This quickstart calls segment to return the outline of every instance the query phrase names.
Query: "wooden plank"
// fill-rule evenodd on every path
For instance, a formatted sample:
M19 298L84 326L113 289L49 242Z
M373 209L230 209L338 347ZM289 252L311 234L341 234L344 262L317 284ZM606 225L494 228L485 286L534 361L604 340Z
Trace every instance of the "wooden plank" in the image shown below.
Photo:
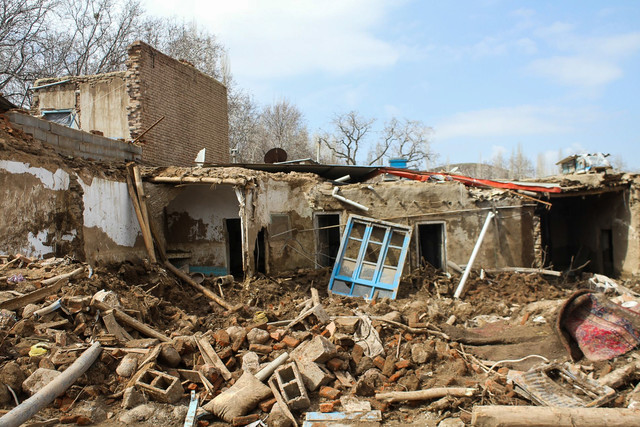
M161 341L170 343L171 339L165 335L157 331L145 324L135 319L123 312L98 301L92 301L91 305L104 313L110 310L113 310L113 314L118 321L127 325L142 333L146 336L159 339Z
M589 427L594 426L623 427L640 425L638 417L640 411L626 408L577 408L555 407L521 406L475 406L473 410L471 424L480 427L500 427L504 426L519 427L528 427L532 426L543 427Z
M151 229L150 224L149 217L143 185L139 169L137 165L133 165L132 168L137 195L139 203L141 209L141 213L145 223L150 240L153 255L151 258L151 262L156 262L155 252Z
M61 279L56 283L48 287L37 290L26 295L14 298L0 303L0 309L14 310L26 306L27 304L39 302L48 296L57 293L65 282L65 279Z
M143 236L143 240L150 260L154 260L151 262L156 262L155 255L153 247L152 239L144 220L137 196L132 181L132 177L128 174L126 178L128 191L133 204L134 210Z
M205 361L207 363L214 365L218 369L225 380L228 381L233 377L230 372L214 350L209 342L206 338L201 335L196 336L196 342Z
M102 318L105 325L109 333L114 335L118 340L124 343L133 339L118 323L112 309L102 313Z
M227 310L234 311L236 307L234 307L207 288L196 282L190 277L185 273L181 271L174 266L169 261L165 261L164 264L167 269L187 283L201 292L206 296Z

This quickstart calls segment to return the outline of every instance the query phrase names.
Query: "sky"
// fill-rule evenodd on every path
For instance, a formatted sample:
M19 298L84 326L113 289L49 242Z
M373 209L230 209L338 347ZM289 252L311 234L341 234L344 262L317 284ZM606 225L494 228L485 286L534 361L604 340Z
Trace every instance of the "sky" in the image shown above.
M253 94L258 103L269 104L286 98L301 109L311 133L329 128L334 115L354 110L367 117L374 117L379 130L390 117L418 120L433 128L431 147L438 157L434 164L490 161L498 152L507 157L520 145L534 164L541 155L549 166L565 155L588 152L608 152L616 162L622 161L626 170L640 171L640 1L523 1L489 0L459 1L375 0L144 0L145 7L151 15L177 16L211 31L228 49L232 76L240 87Z

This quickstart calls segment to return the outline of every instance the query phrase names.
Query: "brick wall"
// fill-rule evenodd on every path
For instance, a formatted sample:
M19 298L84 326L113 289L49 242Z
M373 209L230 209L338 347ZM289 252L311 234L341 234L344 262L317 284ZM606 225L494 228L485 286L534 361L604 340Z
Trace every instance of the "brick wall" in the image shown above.
M228 121L227 112L227 93L224 85L193 67L165 55L142 42L135 42L129 48L129 58L127 62L127 90L129 97L128 117L131 137L135 138L164 116L162 121L139 140L143 143L143 163L161 166L192 166L196 155L202 148L206 148L206 162L215 163L229 163Z

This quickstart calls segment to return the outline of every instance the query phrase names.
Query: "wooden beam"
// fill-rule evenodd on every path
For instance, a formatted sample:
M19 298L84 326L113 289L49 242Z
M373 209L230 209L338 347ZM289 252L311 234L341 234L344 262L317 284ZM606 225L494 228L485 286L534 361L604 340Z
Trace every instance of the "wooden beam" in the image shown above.
M104 313L108 312L111 310L114 316L118 321L127 325L140 332L146 336L159 339L161 341L170 343L171 339L165 335L159 332L119 310L111 307L104 303L99 301L92 301L91 305Z
M224 308L231 311L234 311L236 307L234 307L207 288L196 282L190 277L185 273L180 270L174 266L169 261L165 261L164 264L167 269L184 281Z
M233 377L230 372L217 354L214 350L209 342L205 337L200 335L201 336L196 336L196 342L205 362L206 363L214 365L218 369L225 380L228 381Z
M639 425L640 411L626 408L577 408L555 407L521 406L474 406L472 414L471 425L479 427L532 427L589 427L593 426L624 427Z
M156 262L151 235L145 223L135 189L132 182L132 177L128 174L126 178L129 194L132 201L138 222L143 236L143 240L149 257L150 261Z

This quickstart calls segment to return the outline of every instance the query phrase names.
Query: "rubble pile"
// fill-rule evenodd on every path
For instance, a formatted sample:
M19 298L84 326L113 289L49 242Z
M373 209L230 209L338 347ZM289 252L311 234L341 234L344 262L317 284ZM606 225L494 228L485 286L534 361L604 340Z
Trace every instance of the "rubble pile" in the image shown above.
M427 267L415 270L402 281L399 299L367 300L327 295L326 286L330 270L302 270L280 277L263 277L240 282L229 278L206 278L199 284L217 295L226 308L156 265L140 261L95 269L65 257L35 261L19 255L0 257L0 402L3 415L12 416L12 409L47 388L85 362L87 368L56 394L52 403L27 421L34 425L55 425L62 423L116 425L293 425L304 421L306 426L333 420L362 425L463 425L472 423L472 416L489 418L491 409L544 403L559 396L587 407L635 408L640 400L640 392L634 387L640 374L640 359L634 351L611 360L572 362L553 328L561 304L578 288L593 287L595 281L564 283L560 277L504 272L478 275L474 273L461 300L451 299L459 277ZM532 386L561 377L583 392L579 396L549 388L539 390ZM628 284L626 302L634 300L634 287ZM94 352L95 361L84 361Z

